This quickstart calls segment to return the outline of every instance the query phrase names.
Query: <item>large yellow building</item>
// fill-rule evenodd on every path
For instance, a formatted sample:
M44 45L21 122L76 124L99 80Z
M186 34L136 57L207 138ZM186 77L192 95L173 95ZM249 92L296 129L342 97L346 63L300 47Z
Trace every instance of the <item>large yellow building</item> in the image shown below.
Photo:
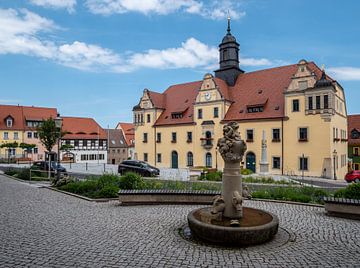
M246 73L239 68L239 46L228 25L227 33L219 46L220 68L215 71L215 76L207 74L199 81L170 86L164 93L158 93L145 89L138 105L134 106L135 142L136 157L158 167L181 168L201 166L222 169L224 164L216 149L217 139L221 137L223 125L228 122L235 121L239 123L241 136L247 143L247 151L244 158L243 166L256 172L260 171L261 147L264 132L267 143L267 156L269 173L274 174L311 176L342 179L347 171L347 116L344 89L314 63L301 60L296 64Z

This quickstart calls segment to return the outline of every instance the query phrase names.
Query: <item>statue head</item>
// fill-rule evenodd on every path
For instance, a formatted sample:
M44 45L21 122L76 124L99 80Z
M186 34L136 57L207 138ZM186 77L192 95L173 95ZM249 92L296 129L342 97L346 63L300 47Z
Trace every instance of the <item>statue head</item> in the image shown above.
M223 158L225 162L240 162L242 159L247 147L246 146L245 142L242 140L238 131L239 126L238 123L234 122L230 122L223 127L223 134L224 136L218 140L217 148Z

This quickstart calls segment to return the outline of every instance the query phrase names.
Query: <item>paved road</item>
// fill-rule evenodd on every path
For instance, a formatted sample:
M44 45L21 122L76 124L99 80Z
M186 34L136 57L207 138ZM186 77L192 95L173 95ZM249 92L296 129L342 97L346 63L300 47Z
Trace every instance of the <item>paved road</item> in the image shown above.
M177 267L360 267L360 221L326 217L322 208L265 202L247 201L247 206L262 208L277 214L280 219L281 230L275 240L266 245L239 249L228 249L198 245L182 239L178 233L178 228L186 224L186 214L197 206L150 206L120 207L113 203L98 204L89 202L46 189L12 180L0 175L0 267ZM292 240L284 239L286 233L291 233Z

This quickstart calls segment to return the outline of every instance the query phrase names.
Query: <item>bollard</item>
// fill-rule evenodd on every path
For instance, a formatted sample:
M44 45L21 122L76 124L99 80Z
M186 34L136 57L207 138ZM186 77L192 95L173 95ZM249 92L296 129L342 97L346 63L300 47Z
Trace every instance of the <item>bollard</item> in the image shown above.
M86 172L88 169L88 163L86 163Z
M106 164L104 162L103 167L103 172L107 171L106 170Z

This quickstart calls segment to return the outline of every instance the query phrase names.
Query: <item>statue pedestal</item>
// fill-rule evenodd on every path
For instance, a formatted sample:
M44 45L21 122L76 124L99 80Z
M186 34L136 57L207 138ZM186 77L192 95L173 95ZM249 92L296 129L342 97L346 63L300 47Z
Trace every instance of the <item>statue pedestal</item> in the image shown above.
M234 191L242 195L242 183L240 171L240 160L235 162L225 162L224 173L223 171L222 188L222 195L224 199L225 205L225 209L222 216L233 219L239 219L243 216L242 213L242 206L241 209L238 205L238 210L234 204Z
M263 175L265 175L269 173L269 163L267 162L260 162L260 171L259 173Z

